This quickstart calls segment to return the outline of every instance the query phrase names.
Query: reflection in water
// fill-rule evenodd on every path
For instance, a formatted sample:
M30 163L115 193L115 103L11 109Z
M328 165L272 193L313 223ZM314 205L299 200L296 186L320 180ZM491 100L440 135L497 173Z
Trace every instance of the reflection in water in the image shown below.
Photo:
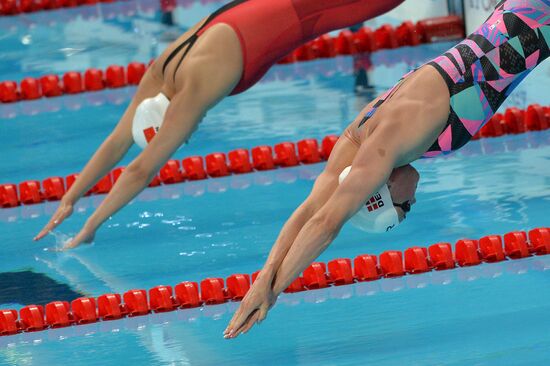
M27 305L31 304L44 305L52 300L71 301L79 297L83 296L83 294L75 291L67 284L57 282L43 273L37 273L30 271L21 271L19 272L6 272L0 273L0 304L12 304Z

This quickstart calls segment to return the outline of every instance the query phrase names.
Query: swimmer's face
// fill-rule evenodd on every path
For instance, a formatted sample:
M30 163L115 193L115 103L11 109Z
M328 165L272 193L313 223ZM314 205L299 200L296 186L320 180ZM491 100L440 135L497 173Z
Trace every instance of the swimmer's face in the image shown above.
M416 169L409 165L405 165L405 166L394 169L388 181L389 189L396 209L398 213L399 221L403 221L406 217L407 214L406 209L413 205L416 202L415 195L416 190L419 179L419 174Z

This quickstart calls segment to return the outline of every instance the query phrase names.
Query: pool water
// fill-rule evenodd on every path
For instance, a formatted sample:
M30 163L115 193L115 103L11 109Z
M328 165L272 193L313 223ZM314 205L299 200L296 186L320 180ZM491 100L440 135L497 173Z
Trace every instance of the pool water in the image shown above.
M283 294L265 322L237 340L225 341L221 335L238 302L0 338L0 365L49 365L70 363L82 365L313 365L547 365L550 357L549 314L550 306L550 259L544 256L293 294ZM31 241L57 207L57 202L0 210L0 274L10 274L4 288L0 288L1 308L19 308L31 302L40 303L81 294L90 296L217 277L260 270L283 223L308 194L324 163L147 189L97 231L95 243L64 254L49 251L77 232L104 196L83 197L72 217L39 244ZM320 261L442 242L547 226L550 197L550 132L544 131L473 141L453 155L414 163L422 176L413 210L403 225L386 235L367 235L348 225L327 251L320 256ZM450 42L362 55L273 67L261 83L248 92L223 101L208 114L191 141L174 155L178 158L289 141L339 134L368 102L408 71L451 47ZM0 19L8 51L0 53L0 80L32 76L146 60L157 55L169 27L159 24L160 15L154 1L119 3ZM0 106L1 183L16 182L77 173L119 120L135 89L118 89ZM549 104L550 64L544 63L517 89L504 106L524 107L532 103ZM216 8L217 4L195 4L179 10L180 30ZM98 40L83 32L82 24L94 23L106 36ZM357 74L364 71L369 76L360 93L354 92ZM120 165L126 165L140 152L134 147ZM37 47L20 46L30 33ZM82 8L101 16L84 18ZM79 47L78 54L59 50ZM30 28L21 25L32 20L38 24ZM56 25L48 26L47 19L57 19ZM354 69L354 64L364 64L365 70ZM40 293L25 290L42 286ZM51 39L51 54L44 46Z

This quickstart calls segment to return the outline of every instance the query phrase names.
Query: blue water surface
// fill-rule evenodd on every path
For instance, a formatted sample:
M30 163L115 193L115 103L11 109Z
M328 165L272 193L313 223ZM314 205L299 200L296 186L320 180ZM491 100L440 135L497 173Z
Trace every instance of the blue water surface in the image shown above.
M93 365L360 365L547 365L549 359L550 259L545 256L326 289L282 296L263 324L235 341L223 341L222 332L238 304L233 303L0 338L0 365ZM308 194L324 163L147 189L98 230L95 243L63 254L49 251L77 232L104 196L83 197L72 216L56 232L37 244L31 240L58 207L56 202L0 210L0 274L35 272L86 296L178 283L259 270L284 222ZM414 163L421 174L416 205L404 224L387 235L367 235L347 224L320 261L436 243L547 226L550 197L550 132L544 131L473 141L454 155ZM451 42L363 55L274 67L259 84L244 94L229 98L210 111L189 144L174 154L177 158L235 149L340 133L368 101L398 80L401 75L451 47ZM163 35L175 28L162 25L156 1L107 4L0 19L9 51L0 53L0 79L5 80L52 72L57 73L137 60L144 62L159 54ZM132 87L0 106L0 184L78 172L117 122L135 91ZM547 62L525 80L504 106L526 107L530 103L550 104L547 88L550 66ZM198 19L218 5L191 3L179 6L179 19ZM0 307L18 309L26 304L19 302L14 285L0 290L4 303ZM94 23L106 38L95 41L83 27ZM369 79L356 94L357 74L365 71ZM22 38L29 33L36 47L22 47ZM127 165L140 152L134 148L120 164ZM60 50L68 44L82 49L75 53ZM39 19L60 17L53 26Z

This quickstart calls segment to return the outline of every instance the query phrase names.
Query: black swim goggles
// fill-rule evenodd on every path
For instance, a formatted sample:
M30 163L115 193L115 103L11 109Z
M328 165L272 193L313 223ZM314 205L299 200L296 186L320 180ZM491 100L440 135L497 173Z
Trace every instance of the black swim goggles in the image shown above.
M393 202L393 206L401 208L404 212L404 213L408 213L410 211L411 207L411 205L410 200L408 200L402 203L397 203Z

